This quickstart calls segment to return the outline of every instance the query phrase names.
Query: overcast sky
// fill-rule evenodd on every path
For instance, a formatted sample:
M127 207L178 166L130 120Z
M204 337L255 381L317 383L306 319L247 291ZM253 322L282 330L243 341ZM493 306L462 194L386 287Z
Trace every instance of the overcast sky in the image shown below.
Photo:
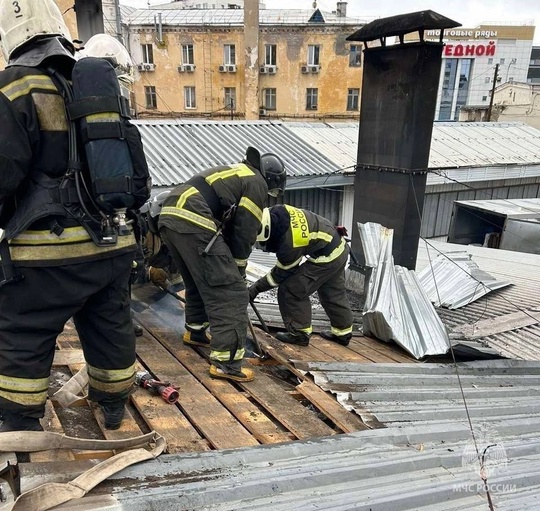
M434 0L430 1L414 0L390 0L365 2L365 0L349 0L348 5L348 15L352 17L383 17L421 10L431 9L460 23L465 27L473 27L485 21L510 23L518 22L534 21L540 26L540 0ZM312 9L313 0L265 0L266 8L289 8ZM317 0L317 6L323 10L330 11L336 8L336 1L328 0ZM148 0L121 0L121 3L138 7L144 7L148 6ZM536 27L535 36L535 44L540 45L540 27ZM150 0L150 5L163 4L165 0Z

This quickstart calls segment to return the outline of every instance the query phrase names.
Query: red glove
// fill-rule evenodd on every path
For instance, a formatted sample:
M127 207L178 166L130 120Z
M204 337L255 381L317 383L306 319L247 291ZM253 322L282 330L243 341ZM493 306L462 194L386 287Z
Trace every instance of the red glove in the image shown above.
M338 233L341 237L346 237L348 236L348 232L346 228L347 227L341 226L336 226L336 229Z

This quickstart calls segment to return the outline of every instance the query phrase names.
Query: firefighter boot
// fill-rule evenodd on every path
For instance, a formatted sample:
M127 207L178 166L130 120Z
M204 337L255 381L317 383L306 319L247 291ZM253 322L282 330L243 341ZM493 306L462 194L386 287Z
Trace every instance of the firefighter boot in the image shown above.
M276 338L280 341L285 343L292 344L305 347L309 345L309 340L310 336L308 334L301 332L296 333L288 332L279 332L276 334Z
M254 380L254 374L253 370L243 367L238 368L240 369L232 368L228 367L225 365L220 364L221 368L214 362L210 367L209 373L212 378L219 379L226 379L234 381L244 382L248 382Z
M197 346L208 347L210 346L211 339L211 335L206 330L186 330L183 335L183 340L184 344Z
M124 401L116 402L100 403L104 418L104 423L105 429L112 430L119 429L125 413L125 408Z
M43 429L38 418L26 417L15 412L7 411L3 411L3 421L0 427L0 432L23 431L43 431Z
M331 331L322 331L320 334L323 338L330 341L335 342L343 346L348 346L350 341L352 337L352 333L349 333L341 336L333 334Z

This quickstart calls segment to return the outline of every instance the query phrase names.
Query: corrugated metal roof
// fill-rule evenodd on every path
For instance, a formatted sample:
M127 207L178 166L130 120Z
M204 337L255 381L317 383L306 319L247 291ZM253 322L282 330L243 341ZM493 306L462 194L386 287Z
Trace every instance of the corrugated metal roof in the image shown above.
M284 158L289 176L294 177L308 176L304 188L322 185L335 186L346 184L344 174L353 174L357 156L358 125L354 123L344 123L326 124L320 123L268 121L221 121L176 119L178 120L144 120L134 121L140 128L145 146L145 150L156 186L170 186L183 182L197 172L214 165L227 164L238 161L248 145L254 145L262 150L275 152ZM445 162L430 160L430 169L437 171L439 162L449 169L443 171L449 178L464 182L518 178L540 176L540 131L519 123L500 125L496 132L499 138L493 143L516 146L515 153L528 144L534 149L524 149L525 157L532 163L525 165L521 157L511 163L492 166L493 158L488 151L481 151L469 161L462 158L451 159L453 151L471 151L470 146L475 144L469 139L470 123L435 123L431 153L448 151ZM447 124L453 124L454 133L462 137L447 147L443 141L437 139L437 133ZM492 137L494 122L488 126L479 126L473 129L477 135L482 134L486 138ZM428 177L428 185L451 182L433 172ZM332 179L323 183L311 179L316 176Z
M363 335L371 335L386 342L394 341L418 359L431 355L445 354L450 349L450 342L444 326L416 276L415 272L394 264L392 253L393 230L374 223L357 224L366 262L366 266L370 268L363 312Z
M62 508L79 509L146 511L151 508L162 511L193 510L260 510L287 511L295 510L420 511L487 511L488 507L474 460L470 461L471 436L469 430L461 424L432 424L377 429L307 441L240 449L166 456L125 469L95 488L88 497ZM488 478L496 511L538 509L540 502L540 430L538 417L531 413L524 418L512 419L502 415L497 431L498 452L503 453L508 462Z
M426 267L441 253L452 252L458 247L467 251L480 268L498 279L510 282L514 285L490 293L479 300L456 310L438 308L437 311L450 333L466 325L473 325L480 321L494 320L520 311L537 308L540 304L538 277L540 273L540 255L471 246L463 246L430 240L420 240L417 263L417 272ZM533 324L476 339L477 343L489 346L505 357L529 360L540 360L540 324Z
M184 182L198 172L214 166L238 162L243 158L247 147L251 145L263 152L274 152L284 160L288 176L295 178L323 176L339 171L340 167L316 149L305 143L281 123L236 121L142 120L133 122L139 127L143 140L145 153L151 172L154 186L170 186Z
M529 199L503 199L460 201L454 201L455 203L465 205L477 209L495 213L516 219L540 218L540 198L531 198Z
M439 255L433 262L418 273L418 279L426 292L431 302L438 306L450 309L456 309L471 303L492 291L511 285L510 281L499 281L486 272L482 270L466 251L448 252L444 255Z
M163 25L207 25L244 26L244 9L190 9L152 8L150 9L140 9L128 15L123 21L129 25L154 25L154 17L161 13ZM361 26L369 20L364 19L347 17L340 17L333 13L321 11L324 18L324 23L309 23L309 19L313 16L314 10L290 9L261 9L259 16L259 25L303 25L316 26L339 25L355 27Z
M428 168L433 170L478 167L486 167L481 174L478 169L472 169L473 175L460 173L456 174L448 173L449 177L464 181L540 176L540 131L523 123L477 123L435 122L433 129L432 142ZM324 124L287 122L287 125L292 132L310 144L316 146L343 167L354 165L357 157L358 123L336 123ZM444 178L431 173L428 177L428 184L444 183ZM532 168L507 169L505 165L536 166ZM336 154L335 145L339 141L339 154Z

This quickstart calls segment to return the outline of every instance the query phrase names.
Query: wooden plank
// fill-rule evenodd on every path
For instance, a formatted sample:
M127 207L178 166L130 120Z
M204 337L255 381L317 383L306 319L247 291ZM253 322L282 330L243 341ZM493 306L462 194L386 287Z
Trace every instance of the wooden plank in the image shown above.
M314 414L291 396L287 394L281 386L259 371L257 368L253 367L256 374L254 381L239 384L248 393L299 439L305 439L332 435L337 433Z
M195 375L206 388L228 409L259 442L266 444L284 442L293 439L290 434L279 427L244 395L240 393L232 384L226 381L211 378L208 371L209 365L207 361L203 359L191 348L179 343L169 335L160 335L159 342L168 349L191 373Z
M72 364L84 363L85 361L83 351L80 349L61 349L55 351L54 356L53 362L53 366L66 366Z
M330 341L318 336L312 336L310 343L317 347L317 348L338 361L350 361L366 363L371 363L370 359L353 351L347 347L342 346L334 342Z
M371 338L363 336L357 338L359 343L372 349L396 362L403 363L414 363L418 362L415 358L393 342L389 343Z
M304 380L301 384L296 387L301 394L306 398L318 409L336 424L343 432L348 433L362 430L369 429L358 416L342 407L334 398L312 382L308 380Z
M376 350L369 346L362 343L360 338L353 338L350 343L348 347L351 351L355 352L367 358L373 362L378 363L386 362L389 363L395 363L396 361L392 358Z
M473 340L533 325L540 322L540 311L535 308L502 315L497 317L478 321L471 325L467 324L458 326L453 330L453 334L458 333L467 340Z
M31 462L52 462L61 461L59 462L71 461L75 459L74 453L68 449L54 449L50 450L30 453L29 458ZM47 400L45 410L45 415L41 422L44 427L45 431L64 434L64 431L56 412L50 400Z
M137 353L143 363L157 378L171 382L178 387L180 396L178 402L179 407L183 412L213 446L217 449L259 445L258 441L222 406L220 402L157 341L151 336L145 333L137 342ZM137 319L142 320L143 314L139 314Z

